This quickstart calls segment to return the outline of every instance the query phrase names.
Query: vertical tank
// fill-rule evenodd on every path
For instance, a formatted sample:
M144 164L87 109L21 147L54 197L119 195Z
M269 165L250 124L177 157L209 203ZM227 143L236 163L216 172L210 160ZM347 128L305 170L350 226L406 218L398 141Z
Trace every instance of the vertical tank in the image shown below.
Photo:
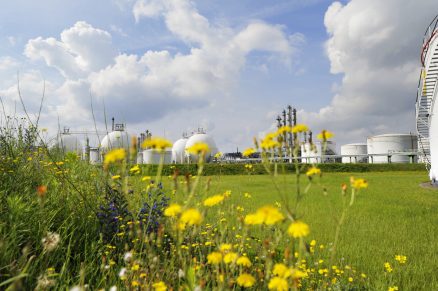
M161 160L161 159L163 155L163 163L166 164L170 164L171 160L172 152L167 150L162 153L152 149L148 149L143 151L143 163L146 164L159 164Z
M332 155L336 154L336 144L331 141L326 141L325 145L321 142L317 142L313 144L307 143L301 145L301 151L302 163L318 163L329 162L330 158L322 156Z
M365 156L360 156L362 155L366 155L367 153L367 144L365 143L354 143L350 144L342 145L340 151L341 149L341 155L347 157L342 157L342 163L366 163L367 161L367 157Z
M90 154L89 158L90 160L90 164L96 164L100 163L100 157L99 148L93 147L95 148L90 148Z
M406 155L392 155L395 153L400 153L417 152L417 136L412 134L384 134L367 138L367 150L369 155L375 154L380 156L369 156L369 162L372 163L409 163L411 158ZM414 158L414 162L416 162L416 158Z
M185 149L188 139L184 137L175 142L173 145L172 150L172 163L182 164L186 162L185 159L186 154Z

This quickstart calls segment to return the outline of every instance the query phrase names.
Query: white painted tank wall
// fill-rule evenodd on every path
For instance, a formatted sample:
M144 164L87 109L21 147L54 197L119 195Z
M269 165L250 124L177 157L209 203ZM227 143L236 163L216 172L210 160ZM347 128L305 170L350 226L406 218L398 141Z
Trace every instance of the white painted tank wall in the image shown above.
M352 143L354 144L350 144L342 145L340 151L341 151L341 155L350 155L350 157L342 157L342 163L366 163L367 161L367 157L361 156L356 156L359 155L366 155L367 153L367 144L365 143Z
M368 154L386 154L383 156L377 156L369 157L369 163L388 163L388 158L386 155L395 152L408 152L417 151L417 136L413 134L384 134L367 138L367 148ZM403 156L393 155L391 158L391 163L409 163L411 159L407 156Z
M206 156L205 159L206 162L210 162L218 151L218 149L215 142L213 138L207 134L203 133L197 133L190 137L187 141L185 148L186 149L192 146L197 143L204 143L208 144L210 151ZM193 162L196 163L198 158L197 156L192 154L186 153L186 157L189 162Z
M65 152L74 152L78 154L82 153L81 152L82 146L77 136L72 135L68 134L61 134L58 138L58 140L56 146L63 150Z
M164 158L163 163L166 164L170 164L171 162L172 151L165 151L162 153L152 149L148 149L143 151L143 164L159 164L161 159L161 156L164 155Z
M108 151L112 149L119 148L124 148L128 150L130 145L130 141L131 137L130 136L127 132L123 131L113 131L109 133L102 139L101 143L101 147L104 152Z
M100 156L99 149L97 148L90 148L90 164L98 164L100 161Z
M138 152L137 154L136 163L139 164L143 164L143 152Z
M327 161L325 160L323 161L321 156L323 143L319 142L315 142L313 149L310 143L306 143L302 145L301 146L301 155L303 159L302 160L303 163L319 163ZM336 145L335 143L331 141L327 141L326 146L326 152L330 152L335 153L336 151Z
M175 163L182 164L186 162L186 154L185 150L186 144L188 140L187 138L181 138L175 142L172 148L172 163Z

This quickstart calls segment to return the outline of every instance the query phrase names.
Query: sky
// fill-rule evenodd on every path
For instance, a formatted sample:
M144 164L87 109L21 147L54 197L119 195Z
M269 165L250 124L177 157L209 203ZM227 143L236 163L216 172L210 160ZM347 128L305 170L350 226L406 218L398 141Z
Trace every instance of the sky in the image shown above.
M318 0L165 0L117 0L73 1L47 0L35 1L15 0L0 4L0 95L7 115L23 116L23 108L18 93L18 86L29 116L35 121L44 95L39 126L48 129L48 137L56 135L58 128L66 127L78 131L98 129L104 131L112 116L118 123L125 123L130 134L138 134L147 129L154 134L175 141L185 132L189 133L201 127L213 136L220 150L226 152L250 147L254 136L259 137L275 128L276 117L288 104L298 109L298 122L307 124L315 133L325 129L335 132L334 141L339 145L366 141L366 137L378 134L415 132L415 101L421 66L419 57L424 31L438 11L438 2L434 0L360 0L340 1Z

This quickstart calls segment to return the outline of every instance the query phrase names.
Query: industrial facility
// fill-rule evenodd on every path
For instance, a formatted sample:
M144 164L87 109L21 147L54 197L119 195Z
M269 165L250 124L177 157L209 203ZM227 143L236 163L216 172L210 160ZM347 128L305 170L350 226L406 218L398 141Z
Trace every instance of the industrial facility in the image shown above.
M431 180L433 184L437 184L438 176L438 116L438 106L435 106L437 97L438 75L438 17L437 15L426 29L423 40L421 55L421 60L422 68L418 84L416 104L416 124L418 135L418 147L420 154L419 159L424 162L429 170Z

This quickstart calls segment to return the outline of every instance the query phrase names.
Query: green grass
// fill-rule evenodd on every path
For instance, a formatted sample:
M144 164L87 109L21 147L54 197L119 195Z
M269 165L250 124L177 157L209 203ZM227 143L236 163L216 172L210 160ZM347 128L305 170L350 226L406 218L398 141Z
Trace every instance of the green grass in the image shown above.
M311 227L311 237L328 246L333 241L337 218L341 210L341 183L349 183L350 174L369 180L369 187L361 191L349 212L342 228L337 257L354 266L360 271L366 273L371 280L383 285L374 287L385 289L383 282L389 282L384 272L384 262L390 262L394 267L394 276L398 282L392 282L402 290L438 290L438 276L436 276L436 267L438 263L438 222L438 190L421 188L418 184L428 180L427 172L394 172L353 174L349 173L325 173L320 183L315 183L300 203L297 214ZM232 200L235 205L243 206L246 211L253 211L263 205L281 201L279 194L274 188L270 176L262 175L258 176L212 176L210 194L220 193L227 189L233 190ZM289 194L293 202L296 177L289 175L276 177L281 189ZM407 264L399 268L393 257L398 254L405 255L409 258ZM243 198L243 192L250 192L252 199ZM323 185L327 190L327 195L323 195ZM308 184L305 176L303 185Z

